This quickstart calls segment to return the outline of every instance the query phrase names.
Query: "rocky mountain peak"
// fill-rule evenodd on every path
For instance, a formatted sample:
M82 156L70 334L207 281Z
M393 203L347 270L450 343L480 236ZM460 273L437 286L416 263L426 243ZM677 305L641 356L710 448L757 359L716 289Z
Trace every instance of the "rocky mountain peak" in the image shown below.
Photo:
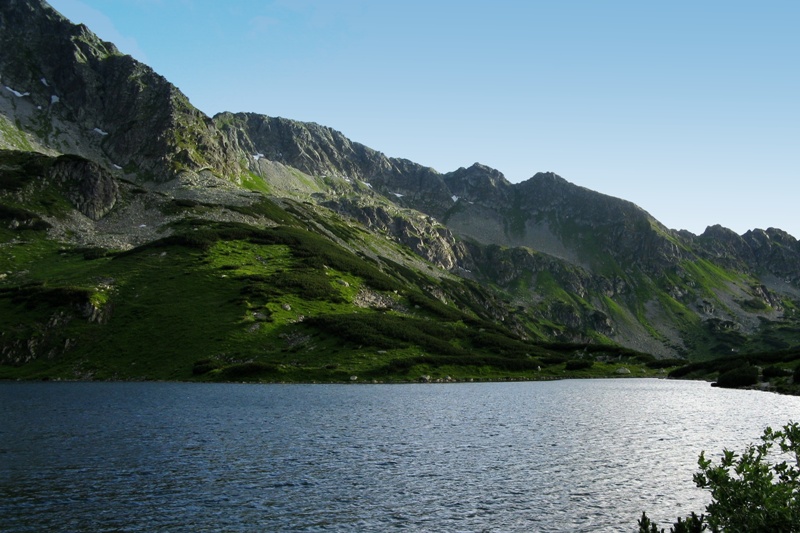
M443 176L444 181L453 196L474 202L488 202L500 200L506 197L511 184L500 171L476 162L468 168L462 167Z
M391 158L362 144L350 140L337 130L314 123L309 123L251 113L222 113L214 116L214 123L225 136L227 142L235 149L248 155L251 168L257 171L261 160L275 161L300 170L312 176L329 177L333 176L351 180L363 181L392 200L404 204L416 198L433 209L445 202L453 203L439 173L432 169L402 158Z
M44 2L9 0L0 9L0 49L14 52L0 55L0 78L7 89L0 93L0 108L26 131L35 134L37 142L47 149L79 155L103 162L107 168L133 174L142 179L165 181L183 172L209 169L219 174L236 176L241 172L235 154L227 148L209 118L192 106L179 90L147 66L120 52L114 45L101 40L85 26L72 24Z
M339 131L314 123L309 123L251 113L220 113L214 117L215 123L239 149L248 153L256 161L262 158L291 166L311 175L333 175L366 179L372 174L386 172L392 165L382 154L356 142L352 142Z
M741 242L741 237L732 230L717 224L716 225L708 226L704 232L700 236L701 238L714 239L722 241L735 242Z
M766 231L766 233L770 238L772 242L776 242L782 245L787 246L793 248L797 248L800 243L795 237L791 235L787 232L781 229L769 227Z
M550 171L545 172L537 172L530 180L541 182L546 182L566 184L569 183L568 181L559 175Z
M786 309L794 310L800 289L800 246L795 238L778 229L753 230L741 236L721 226L710 226L701 236L671 231L635 204L575 185L553 172L540 172L522 183L511 184L500 171L479 163L444 174L406 159L388 157L327 126L249 113L220 113L211 119L195 108L180 90L150 68L98 38L85 26L72 24L40 0L7 0L0 2L0 136L0 153L2 179L19 184L0 191L0 217L10 231L33 229L37 220L54 224L48 237L68 240L89 227L92 239L76 243L117 247L123 234L125 246L138 246L160 237L167 224L184 217L250 224L279 224L302 219L304 228L343 247L363 238L362 249L377 264L389 265L396 260L449 278L454 272L482 284L487 293L500 288L503 304L491 310L491 316L515 316L548 339L614 342L668 356L698 349L728 353L757 328L783 339L797 331L778 323ZM711 316L744 333L731 335L704 322ZM245 175L251 188L270 192L271 199L238 187ZM389 241L392 259L375 252ZM421 278L411 269L404 276L411 285ZM55 220L66 211L75 226Z
M741 238L750 246L756 249L764 247L770 247L772 243L771 234L762 229L754 229L746 232Z

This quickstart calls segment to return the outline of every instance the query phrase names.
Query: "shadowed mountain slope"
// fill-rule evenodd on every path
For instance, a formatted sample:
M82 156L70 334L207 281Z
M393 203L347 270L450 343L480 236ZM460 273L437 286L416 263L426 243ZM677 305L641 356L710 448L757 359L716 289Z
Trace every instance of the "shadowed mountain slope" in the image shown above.
M702 359L717 355L795 349L800 343L800 245L793 236L774 228L738 234L716 225L699 236L668 229L635 204L578 186L549 171L512 185L499 171L477 163L445 173L373 150L326 126L248 113L223 113L208 118L164 78L79 25L72 24L41 1L6 0L0 10L0 154L0 320L5 335L0 340L0 376L203 377L235 378L238 372L266 379L349 379L351 374L416 379L420 375L498 376L500 372L561 374L567 359L582 358L609 365L613 354L639 364L654 357ZM114 352L128 354L112 362Z

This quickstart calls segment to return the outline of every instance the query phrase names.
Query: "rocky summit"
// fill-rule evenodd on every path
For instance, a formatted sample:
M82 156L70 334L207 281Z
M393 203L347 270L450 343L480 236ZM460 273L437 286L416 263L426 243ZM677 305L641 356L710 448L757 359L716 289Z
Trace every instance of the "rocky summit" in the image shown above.
M548 378L569 375L619 375L638 364L645 373L684 361L756 353L791 353L800 347L800 243L781 229L754 229L741 236L718 225L700 235L668 229L635 204L578 186L551 172L541 172L520 183L510 183L501 172L478 163L446 173L367 148L327 126L249 113L202 114L171 82L81 26L73 24L41 0L5 0L0 7L0 272L0 378L143 379L375 380Z

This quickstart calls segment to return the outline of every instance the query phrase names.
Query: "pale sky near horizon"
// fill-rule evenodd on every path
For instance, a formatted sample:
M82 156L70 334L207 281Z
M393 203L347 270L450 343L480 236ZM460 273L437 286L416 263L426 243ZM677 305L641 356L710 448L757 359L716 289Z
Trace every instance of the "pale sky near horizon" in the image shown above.
M741 234L750 229L778 227L800 239L800 1L682 0L663 2L608 0L402 0L50 0L50 4L73 22L83 22L101 37L142 61L180 88L199 109L210 115L223 111L247 111L322 124L389 156L406 158L445 173L478 161L501 171L512 182L522 181L541 171L551 171L578 185L636 203L668 227L702 233L708 225L720 224Z

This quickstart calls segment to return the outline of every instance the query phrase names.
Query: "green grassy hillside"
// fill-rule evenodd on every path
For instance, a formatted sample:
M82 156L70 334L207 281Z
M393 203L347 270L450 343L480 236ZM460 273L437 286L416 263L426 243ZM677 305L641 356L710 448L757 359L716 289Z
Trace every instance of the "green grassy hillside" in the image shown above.
M173 223L166 237L123 252L65 246L47 238L46 224L23 224L0 230L0 271L5 273L0 280L0 379L146 379L294 381L380 381L494 379L547 379L571 376L615 376L621 366L632 368L637 375L656 374L652 357L610 346L549 345L530 335L518 335L490 318L491 293L474 283L410 268L386 257L357 252L305 227L316 227L264 199L250 208L280 224L269 227L189 218ZM374 238L368 233L346 228L332 213L322 226L365 248ZM592 364L577 365L566 363L579 358ZM197 208L184 202L183 209Z

